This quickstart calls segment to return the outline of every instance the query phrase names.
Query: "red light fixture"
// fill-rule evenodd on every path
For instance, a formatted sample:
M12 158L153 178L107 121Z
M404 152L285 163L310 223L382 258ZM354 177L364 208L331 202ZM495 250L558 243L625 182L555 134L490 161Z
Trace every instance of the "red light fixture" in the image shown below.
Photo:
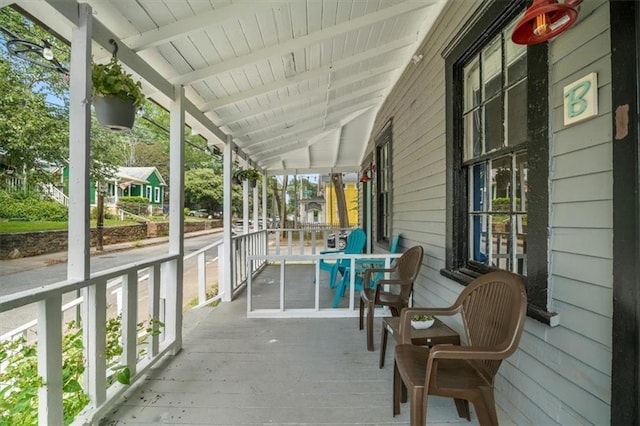
M372 176L376 171L376 166L372 163L370 163L369 167L365 168L362 172L359 182L363 183L368 182L372 180Z
M515 26L512 36L512 41L517 44L526 45L531 45L543 42L556 36L568 29L576 22L578 15L577 7L583 0L566 0L562 3L558 3L558 0L534 0L532 5L526 10L525 14Z

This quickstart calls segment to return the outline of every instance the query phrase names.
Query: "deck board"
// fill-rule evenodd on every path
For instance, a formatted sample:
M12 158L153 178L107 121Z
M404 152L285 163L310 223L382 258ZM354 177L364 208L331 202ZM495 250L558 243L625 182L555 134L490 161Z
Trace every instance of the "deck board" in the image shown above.
M176 357L169 357L156 366L139 385L133 388L122 400L122 404L100 423L106 425L138 424L245 425L405 425L409 423L409 406L403 403L401 414L394 418L392 414L392 382L393 364L389 360L383 370L378 368L380 321L376 320L376 352L367 352L364 331L359 331L356 318L270 319L246 318L246 298L242 296L235 301L202 311L185 314L185 333L182 350ZM429 399L428 416L429 424L478 424L474 416L471 423L458 417L452 400L434 397ZM501 424L512 423L500 409L499 418ZM388 360L392 355L393 339L389 339Z

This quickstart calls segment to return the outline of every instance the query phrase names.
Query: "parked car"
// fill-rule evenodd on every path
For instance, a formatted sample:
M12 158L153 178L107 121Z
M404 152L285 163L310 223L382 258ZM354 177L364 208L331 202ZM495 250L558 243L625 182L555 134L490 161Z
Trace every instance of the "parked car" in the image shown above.
M207 218L210 216L208 211L205 209L197 209L199 210L195 210L189 211L188 216L196 217Z
M346 231L340 231L337 244L337 249L342 250L346 247L347 238L350 232ZM336 248L336 237L335 233L333 233L328 235L327 240L327 247L330 248Z
M233 223L232 228L232 234L236 235L240 234L244 234L246 232L245 230L244 221L242 220L238 220ZM251 221L249 221L249 226L251 223Z

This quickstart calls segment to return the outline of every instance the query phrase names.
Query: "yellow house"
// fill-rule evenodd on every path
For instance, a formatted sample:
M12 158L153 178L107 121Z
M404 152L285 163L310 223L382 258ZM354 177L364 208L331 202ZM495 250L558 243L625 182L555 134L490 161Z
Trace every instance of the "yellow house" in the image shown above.
M355 173L344 173L343 178L344 190L348 216L349 226L356 226L358 223L358 175ZM339 220L336 196L334 185L329 176L323 176L326 212L326 224L339 225Z

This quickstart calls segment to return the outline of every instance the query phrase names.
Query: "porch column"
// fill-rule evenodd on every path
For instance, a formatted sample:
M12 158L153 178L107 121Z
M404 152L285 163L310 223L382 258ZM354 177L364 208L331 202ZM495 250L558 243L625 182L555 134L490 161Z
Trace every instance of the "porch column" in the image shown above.
M69 177L68 234L68 255L67 278L71 280L87 280L90 275L90 259L89 255L90 247L90 207L89 187L91 108L91 62L92 12L91 7L82 3L79 7L79 26L73 29L72 36L72 49L70 69Z
M184 245L184 215L183 211L184 201L184 125L185 121L184 98L184 88L180 86L174 86L174 98L170 108L170 177L171 187L169 199L169 253L178 255L177 259L168 263L166 267L165 283L166 287L166 322L165 327L169 341L173 341L172 354L178 353L182 346L182 316L183 294L183 267Z
M249 218L250 214L249 209L249 185L248 180L243 180L243 211L242 218L244 222L243 229L245 233L250 232L249 223ZM249 167L248 161L245 165L245 169Z
M91 43L93 32L92 8L86 4L79 4L78 9L78 25L72 29L70 73L69 185L68 226L68 253L67 276L68 280L87 281L90 276L90 204L89 187L91 111ZM106 389L104 377L106 366L104 356L95 356L104 353L104 323L105 311L100 311L100 307L104 305L104 296L100 291L92 291L95 287L84 287L81 291L83 299L82 312L84 355L86 366L83 377L86 390L92 405L99 406L106 398ZM53 412L45 414L48 420L44 422L41 410L56 410L56 407L48 407L40 401L40 422L44 424L59 424ZM55 383L55 379L51 374L62 374L61 370L41 370L39 365L39 373L46 383ZM52 306L48 300L41 308L41 313L47 321L53 317ZM48 335L51 342L58 336ZM103 327L98 327L99 322Z
M234 144L231 136L227 134L227 139L224 146L223 159L223 236L222 255L218 262L221 270L219 282L219 290L222 294L222 302L230 302L232 299L232 290L233 272L231 258L232 260L232 239L231 235L232 223L232 161Z
M259 223L258 206L259 202L258 193L258 189L257 185L252 189L253 201L253 230L255 231L259 230Z
M262 177L262 186L261 190L262 194L262 218L264 226L266 227L268 226L267 217L268 206L267 193L267 176L265 172Z

